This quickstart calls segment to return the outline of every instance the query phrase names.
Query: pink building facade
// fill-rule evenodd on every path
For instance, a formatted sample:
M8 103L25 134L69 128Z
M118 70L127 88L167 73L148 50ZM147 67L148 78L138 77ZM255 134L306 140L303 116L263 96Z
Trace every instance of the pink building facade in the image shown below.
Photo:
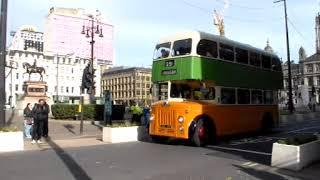
M57 8L51 8L49 14L46 19L45 29L44 36L44 52L61 55L72 54L77 57L87 59L91 59L91 44L90 46L91 37L87 38L85 34L81 34L84 25L85 27L91 26L91 22L88 17L85 13L83 9ZM95 19L94 24L99 26L102 30L103 37L99 37L99 34L95 34L94 55L94 59L95 63L100 64L110 65L114 64L113 55L114 50L113 43L113 26L104 22L100 19L98 23Z

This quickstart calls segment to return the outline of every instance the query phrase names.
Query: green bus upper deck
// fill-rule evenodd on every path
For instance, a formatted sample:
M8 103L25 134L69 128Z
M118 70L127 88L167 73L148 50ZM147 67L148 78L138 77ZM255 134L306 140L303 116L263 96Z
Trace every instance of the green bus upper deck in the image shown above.
M157 44L154 54L154 58L152 70L152 80L154 83L167 81L182 80L209 80L214 82L216 86L235 87L252 88L276 90L283 87L281 64L280 60L275 54L241 43L219 36L197 31L192 31L164 38Z

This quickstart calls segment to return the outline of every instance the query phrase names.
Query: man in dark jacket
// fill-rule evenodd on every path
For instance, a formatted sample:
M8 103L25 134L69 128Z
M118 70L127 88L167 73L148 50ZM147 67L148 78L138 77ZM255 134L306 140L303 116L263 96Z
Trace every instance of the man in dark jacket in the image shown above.
M50 109L48 104L44 101L45 110L48 112L44 113L44 118L43 133L43 137L48 137L48 114L50 113Z
M45 121L47 121L49 112L49 107L42 98L39 100L39 104L35 104L35 105L32 111L34 117L34 121L32 139L32 144L37 143L42 143L40 139L43 134L44 126Z

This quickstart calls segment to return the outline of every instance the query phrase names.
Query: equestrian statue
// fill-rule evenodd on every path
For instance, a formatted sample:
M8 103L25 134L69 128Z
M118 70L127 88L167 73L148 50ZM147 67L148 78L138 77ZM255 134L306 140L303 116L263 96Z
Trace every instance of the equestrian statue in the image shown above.
M29 82L30 80L30 75L33 73L38 73L40 76L40 81L43 81L43 74L45 74L45 69L42 67L37 67L36 60L35 60L33 64L34 65L31 65L28 63L27 62L23 63L23 68L26 69L26 72L24 72L29 74Z

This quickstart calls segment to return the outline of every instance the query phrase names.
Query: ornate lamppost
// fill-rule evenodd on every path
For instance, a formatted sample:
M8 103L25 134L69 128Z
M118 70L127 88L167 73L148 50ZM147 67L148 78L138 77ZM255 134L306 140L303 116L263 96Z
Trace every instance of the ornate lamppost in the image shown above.
M94 80L95 74L94 76L95 71L94 66L93 60L94 62L94 51L95 37L96 33L101 39L103 36L102 27L99 23L98 15L94 16L92 15L88 15L89 21L89 25L87 26L83 25L82 29L81 34L85 35L86 38L91 38L90 44L91 46L91 60L86 69L87 69L87 72L84 72L84 78L87 78L83 80L87 86L83 86L82 89L88 89L88 94L90 94L91 103L94 99L95 93L95 89L96 89Z
M6 67L9 68L10 68L10 77L11 81L10 79L11 84L10 91L9 102L11 109L13 106L13 90L14 86L12 85L14 85L13 80L13 69L17 69L18 65L18 63L12 60L11 59L7 65L6 63Z

